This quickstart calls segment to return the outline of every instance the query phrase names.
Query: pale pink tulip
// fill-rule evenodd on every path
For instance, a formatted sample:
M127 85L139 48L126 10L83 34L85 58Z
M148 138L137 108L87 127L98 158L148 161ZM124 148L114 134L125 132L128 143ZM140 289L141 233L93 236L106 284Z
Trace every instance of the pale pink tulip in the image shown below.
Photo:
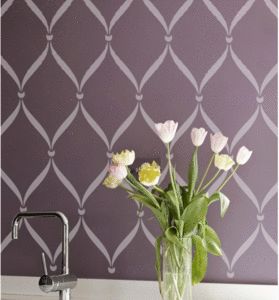
M155 124L155 128L159 137L165 144L170 143L173 139L175 135L178 125L178 123L173 121L174 120L168 120L163 123L159 123Z
M191 136L192 142L194 145L194 146L198 147L202 145L206 137L207 133L207 131L203 128L193 128L191 132Z
M226 145L228 141L228 137L226 137L220 132L218 132L213 135L214 134L210 134L211 148L212 151L217 154L221 152Z

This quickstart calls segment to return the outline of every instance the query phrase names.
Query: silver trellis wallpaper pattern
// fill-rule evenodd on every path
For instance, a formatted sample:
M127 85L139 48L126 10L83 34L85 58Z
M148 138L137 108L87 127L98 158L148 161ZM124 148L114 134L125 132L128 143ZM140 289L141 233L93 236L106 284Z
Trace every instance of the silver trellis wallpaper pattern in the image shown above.
M69 218L71 226L70 239L71 269L80 277L138 279L155 279L154 264L154 239L159 229L148 210L141 210L135 202L131 202L122 191L109 191L101 185L106 173L111 154L123 148L135 149L139 161L156 159L162 165L164 182L167 172L164 146L154 133L153 123L173 118L179 122L178 134L172 144L172 158L177 167L179 182L185 182L187 166L184 162L190 158L192 150L189 133L192 126L203 126L213 132L220 130L230 138L226 151L235 156L238 148L244 144L255 151L251 161L239 171L225 191L231 200L231 206L224 219L220 221L218 204L211 207L208 220L217 230L223 241L223 258L210 257L206 281L254 283L277 283L277 277L277 148L277 90L276 86L277 68L277 3L273 0L106 0L2 0L2 244L2 274L39 276L42 272L40 253L45 251L50 271L56 271L61 255L59 223L53 220L40 220L24 221L21 226L19 240L11 241L10 226L12 218L19 210L62 210ZM204 168L210 151L209 145L202 147L199 164Z

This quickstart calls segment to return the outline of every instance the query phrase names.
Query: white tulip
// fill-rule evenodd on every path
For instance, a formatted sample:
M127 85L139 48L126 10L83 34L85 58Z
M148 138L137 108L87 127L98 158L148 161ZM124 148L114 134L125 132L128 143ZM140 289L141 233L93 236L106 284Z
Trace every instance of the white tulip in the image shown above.
M239 165L243 165L249 160L251 156L253 151L251 151L247 148L244 146L242 146L239 150L237 154L236 160Z
M173 121L174 120L168 120L163 123L159 123L155 124L155 128L159 137L165 144L170 143L173 139L175 135L178 125L178 123Z
M216 154L215 157L214 163L216 167L220 170L228 171L228 170L232 168L232 167L235 163L231 157L229 155L225 154Z
M217 154L221 152L226 145L228 141L228 137L226 137L220 132L218 132L213 135L214 134L210 134L211 148L212 151Z
M207 131L203 128L193 128L191 132L191 136L192 142L194 145L194 146L198 147L202 145L206 137L207 133Z
M109 174L113 176L119 180L122 180L127 177L127 170L125 166L123 165L111 165L109 168Z

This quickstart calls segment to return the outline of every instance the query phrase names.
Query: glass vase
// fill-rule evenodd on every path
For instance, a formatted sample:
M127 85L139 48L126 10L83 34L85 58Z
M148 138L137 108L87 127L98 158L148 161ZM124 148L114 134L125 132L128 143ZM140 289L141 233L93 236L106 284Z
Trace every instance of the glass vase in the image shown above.
M181 245L175 244L165 239L163 240L162 247L162 279L161 294L163 300L192 300L192 243L191 238L185 238L180 240Z

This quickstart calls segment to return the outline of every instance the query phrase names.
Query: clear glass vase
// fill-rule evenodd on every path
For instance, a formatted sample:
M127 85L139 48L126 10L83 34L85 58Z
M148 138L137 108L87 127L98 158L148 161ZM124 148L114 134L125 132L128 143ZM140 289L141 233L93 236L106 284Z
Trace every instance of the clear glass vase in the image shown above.
M186 238L180 240L184 247L177 245L164 239L162 245L162 281L161 292L163 300L192 300L192 243L191 238Z

